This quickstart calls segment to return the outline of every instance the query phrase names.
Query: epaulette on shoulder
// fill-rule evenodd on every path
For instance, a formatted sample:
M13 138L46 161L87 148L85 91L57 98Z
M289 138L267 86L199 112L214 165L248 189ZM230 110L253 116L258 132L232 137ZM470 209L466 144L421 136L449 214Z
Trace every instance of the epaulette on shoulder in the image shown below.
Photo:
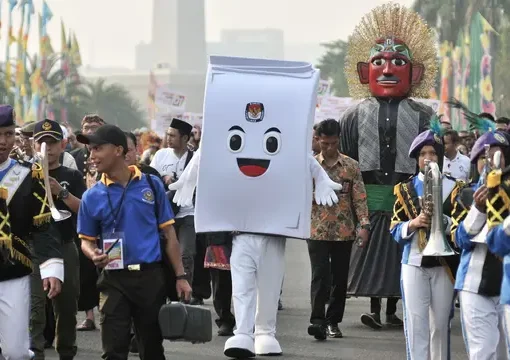
M487 187L490 188L495 188L499 186L501 182L502 172L500 169L496 169L498 170L493 170L488 174L487 179Z
M35 164L32 164L32 178L41 180L44 178L44 174L43 169L41 165L37 163L33 163Z

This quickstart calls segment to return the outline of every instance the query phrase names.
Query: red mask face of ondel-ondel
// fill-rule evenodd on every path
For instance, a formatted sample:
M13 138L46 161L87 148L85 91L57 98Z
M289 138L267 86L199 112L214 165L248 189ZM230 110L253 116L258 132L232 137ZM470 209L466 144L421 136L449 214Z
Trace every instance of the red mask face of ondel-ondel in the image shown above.
M424 69L422 65L412 63L410 51L405 45L397 40L391 39L379 40L371 51L369 63L358 63L358 72L361 83L368 84L372 95L376 97L386 97L391 98L408 96L411 90L412 86L419 83L423 76Z

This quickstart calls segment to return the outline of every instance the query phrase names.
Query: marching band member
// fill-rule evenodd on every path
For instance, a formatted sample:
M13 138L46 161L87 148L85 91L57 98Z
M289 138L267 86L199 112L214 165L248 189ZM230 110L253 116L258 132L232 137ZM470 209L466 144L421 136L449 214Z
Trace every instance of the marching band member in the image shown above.
M467 204L469 208L462 212L466 216L452 235L456 243L462 250L460 265L456 277L455 290L459 291L461 314L462 329L467 352L470 359L506 359L506 350L504 334L502 323L503 317L503 308L499 303L500 292L502 277L502 262L487 247L486 240L488 229L486 208L487 188L484 183L489 170L489 163L496 151L500 151L504 154L501 158L501 166L505 164L505 155L509 156L510 152L508 140L498 131L489 131L484 134L475 142L471 154L471 162L476 164L478 172L481 176L479 181L471 186L474 192L474 199L473 206ZM456 204L465 204L461 198Z
M449 338L449 320L453 299L453 277L445 256L424 256L423 252L430 237L429 230L432 224L431 211L425 211L432 205L423 200L423 207L420 203L420 198L425 197L424 176L430 176L424 172L427 161L433 162L430 167L435 170L437 176L442 177L441 173L443 157L443 143L440 134L439 119L431 120L431 130L424 131L413 141L408 156L416 159L420 169L419 173L408 180L395 186L396 201L391 226L392 237L404 248L402 257L401 282L407 352L407 360L449 360L450 353ZM434 210L443 209L444 200L449 200L451 192L455 186L455 182L443 176L442 183L443 191L441 204L432 204ZM449 227L450 220L448 216L443 215L440 226Z
M486 206L487 204L487 220L489 231L487 237L487 245L490 251L496 255L504 258L503 263L503 277L501 287L500 303L503 305L503 325L506 338L507 354L507 358L510 358L510 265L509 267L510 254L510 166L503 170L499 169L493 170L487 178L487 184L488 192Z
M49 298L53 298L59 294L64 276L63 261L59 250L60 246L58 239L47 235L47 230L50 225L51 214L47 204L47 197L43 182L43 171L40 165L27 162L21 163L8 157L15 143L15 116L13 108L8 105L0 105L0 269L0 359L27 360L30 356L29 322L30 310L30 274L34 271L40 272L44 290ZM34 254L36 255L39 266L34 270Z

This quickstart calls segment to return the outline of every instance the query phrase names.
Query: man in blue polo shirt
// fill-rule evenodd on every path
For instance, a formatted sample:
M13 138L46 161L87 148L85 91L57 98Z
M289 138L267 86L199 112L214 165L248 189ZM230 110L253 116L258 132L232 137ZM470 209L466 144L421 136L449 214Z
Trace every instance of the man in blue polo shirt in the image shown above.
M112 125L103 125L93 135L79 135L76 140L89 146L91 160L102 175L101 179L96 185L85 192L81 202L78 219L78 232L82 242L82 250L98 267L104 268L98 280L98 288L100 292L101 332L104 360L127 359L130 341L130 324L133 317L140 359L165 360L158 320L159 311L165 300L165 289L159 231L163 230L166 240L165 252L171 262L177 277L177 293L189 300L191 292L181 260L179 244L173 226L174 218L161 181L156 176L143 174L135 166L126 166L127 139L121 129Z

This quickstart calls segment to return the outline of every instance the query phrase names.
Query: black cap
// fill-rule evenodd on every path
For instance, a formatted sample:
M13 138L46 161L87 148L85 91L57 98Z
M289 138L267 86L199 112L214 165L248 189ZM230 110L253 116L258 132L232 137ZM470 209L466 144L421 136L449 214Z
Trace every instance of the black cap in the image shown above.
M37 141L43 137L48 136L60 142L63 138L63 131L61 126L57 122L53 120L46 119L35 123L33 131L33 136L35 141Z
M497 125L498 124L502 124L509 125L510 123L510 119L506 117L501 117L496 120Z
M14 126L15 124L15 113L13 107L9 105L0 105L0 127L5 127Z
M77 141L86 145L93 144L98 145L111 144L117 146L122 146L126 152L127 150L127 139L125 133L118 127L114 125L105 124L98 128L94 134L89 135L85 135L81 134L77 135Z
M190 124L182 120L173 117L170 127L179 130L182 134L190 136L193 128Z

